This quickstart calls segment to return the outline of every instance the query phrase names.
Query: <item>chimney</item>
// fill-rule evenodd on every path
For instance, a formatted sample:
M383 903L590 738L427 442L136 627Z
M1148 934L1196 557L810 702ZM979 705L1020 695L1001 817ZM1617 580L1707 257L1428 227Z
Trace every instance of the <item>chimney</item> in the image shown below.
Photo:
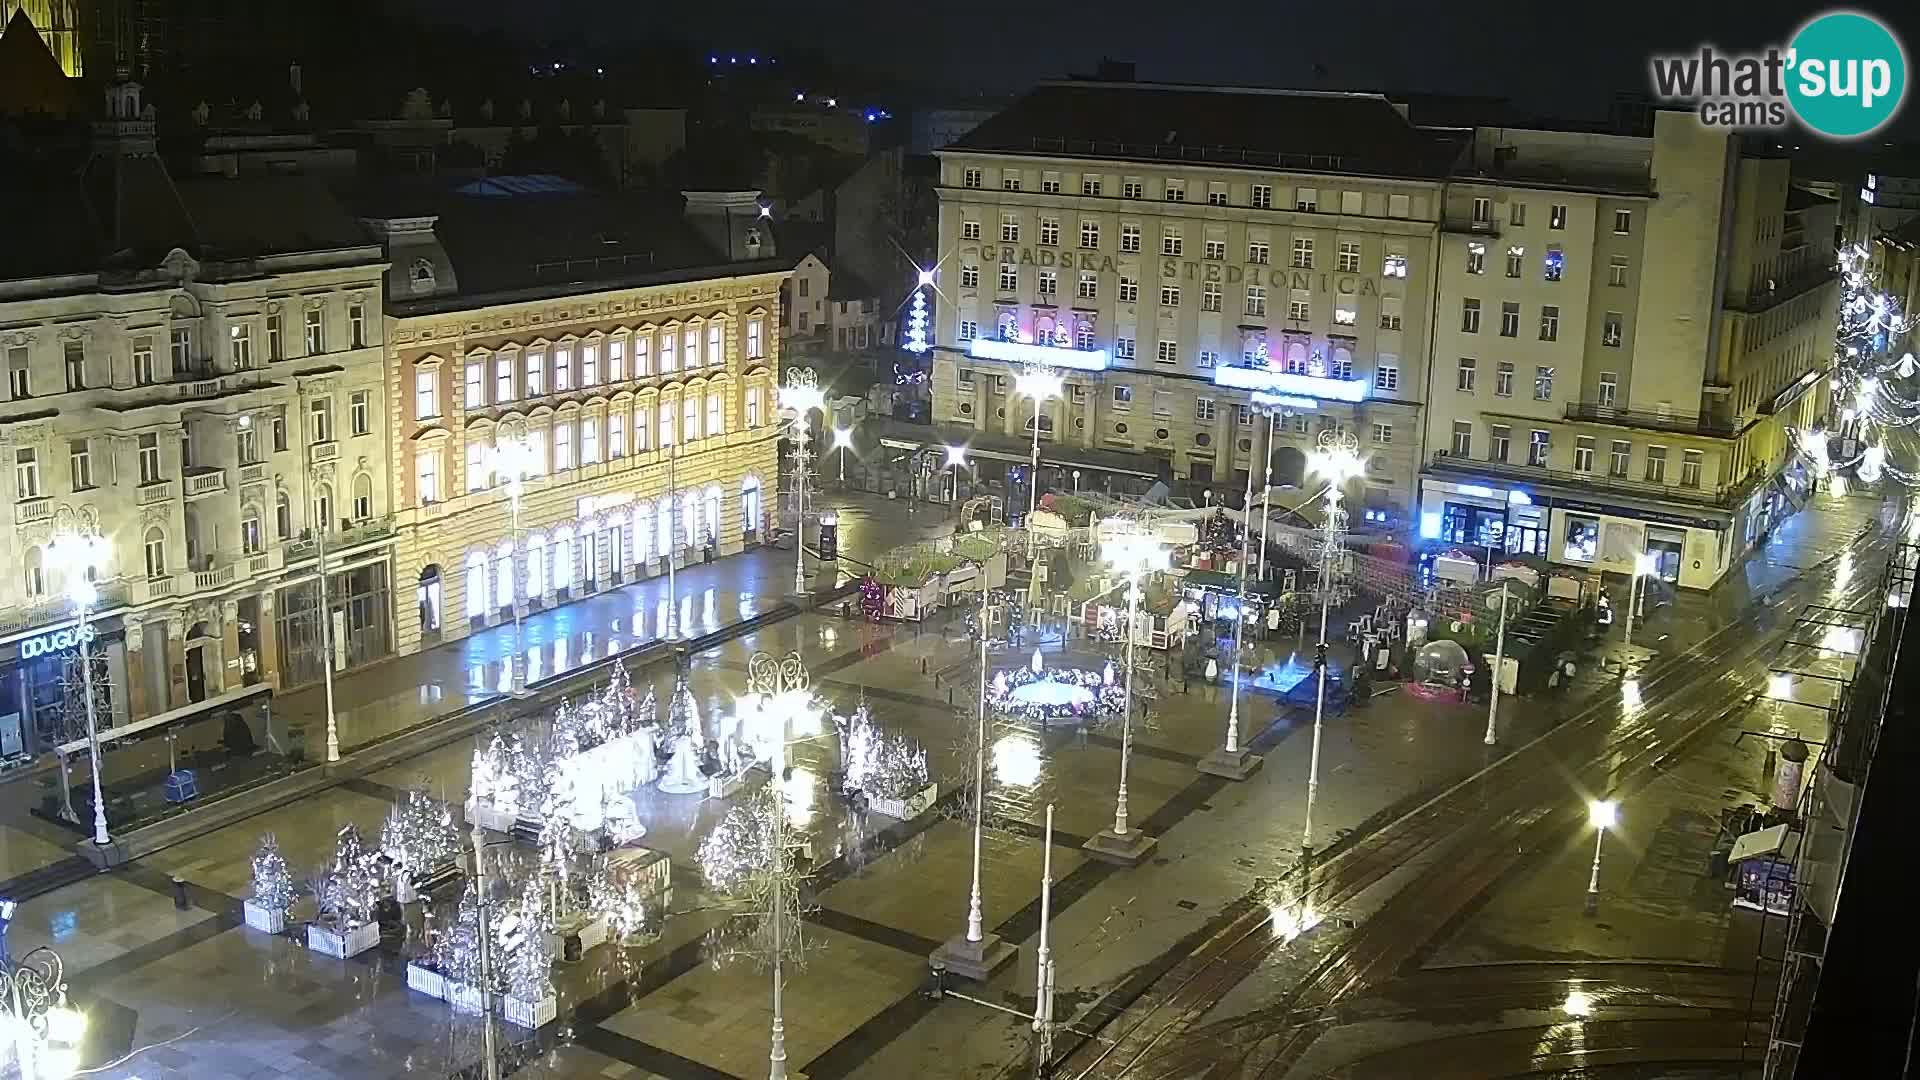
M683 191L686 217L707 242L723 253L728 261L741 261L772 257L777 254L769 213L762 203L760 190L726 190L722 191Z
M294 97L299 98L303 96L303 82L301 65L296 61L289 65L289 86Z

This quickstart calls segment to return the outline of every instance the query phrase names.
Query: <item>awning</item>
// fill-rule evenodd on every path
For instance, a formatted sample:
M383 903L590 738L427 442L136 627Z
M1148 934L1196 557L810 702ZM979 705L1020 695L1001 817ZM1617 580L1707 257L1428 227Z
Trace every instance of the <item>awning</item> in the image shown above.
M1784 855L1786 860L1791 861L1792 853L1784 852L1790 832L1789 824L1782 824L1746 834L1736 839L1729 856L1729 862L1735 864L1757 858L1770 857Z

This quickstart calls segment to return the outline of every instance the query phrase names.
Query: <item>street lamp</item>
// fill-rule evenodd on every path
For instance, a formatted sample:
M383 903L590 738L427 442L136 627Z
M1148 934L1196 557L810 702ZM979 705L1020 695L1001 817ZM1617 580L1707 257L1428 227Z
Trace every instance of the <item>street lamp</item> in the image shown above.
M949 503L957 502L957 471L966 465L965 447L947 445L945 449L946 455L946 464L950 474L950 490Z
M811 368L792 368L787 371L785 383L779 390L778 399L780 408L793 412L796 468L795 502L796 516L795 542L796 550L795 594L806 593L805 573L805 521L804 500L807 477L808 446L810 434L808 415L810 410L824 410L824 395Z
M1657 558L1649 552L1643 551L1636 556L1629 592L1627 617L1625 628L1625 644L1631 645L1633 628L1639 598L1644 591L1643 579L1657 571Z
M1239 708L1241 692L1241 656L1246 620L1248 546L1252 531L1251 516L1253 471L1249 462L1245 491L1243 496L1242 535L1238 564L1238 594L1236 599L1233 637L1231 705L1224 745L1198 762L1197 767L1200 772L1238 781L1247 779L1262 767L1263 759L1239 744Z
M839 451L839 481L844 487L845 479L845 467L846 453L853 445L853 433L851 429L835 427L834 432L834 448Z
M1112 536L1102 544L1105 561L1125 575L1128 583L1125 658L1126 679L1123 697L1123 723L1120 772L1113 829L1102 831L1087 841L1084 849L1102 859L1131 866L1141 863L1158 843L1156 839L1129 827L1127 777L1131 746L1132 699L1135 670L1133 657L1139 601L1145 576L1166 569L1170 563L1169 553L1149 524L1138 522L1131 530Z
M1073 483L1073 489L1076 496L1080 488L1080 483L1082 474L1080 469L1074 469L1071 474Z
M1317 683L1304 838L1311 845L1313 811L1317 795L1319 763L1322 741L1328 658L1327 631L1333 567L1341 552L1341 534L1344 530L1346 514L1341 507L1343 486L1363 473L1364 463L1356 437L1343 429L1332 429L1322 433L1309 463L1309 471L1327 481L1323 540L1320 555L1320 584L1321 599L1320 626L1316 660Z
M523 648L523 605L524 579L521 568L523 559L531 559L534 554L522 551L522 503L525 476L534 474L538 467L536 453L522 425L515 423L497 438L488 455L490 471L497 477L504 477L510 500L512 553L512 607L514 623L513 651L510 660L510 694L518 698L526 694Z
M18 963L7 962L0 966L0 1010L5 1010L22 1080L61 1080L74 1074L79 1066L79 1048L87 1027L86 1017L67 1002L63 963L57 953L44 946L27 953Z
M1503 579L1501 583L1499 617L1494 664L1492 675L1487 725L1483 741L1488 747L1497 743L1497 718L1501 675L1504 664L1504 639L1509 593L1507 580Z
M1258 568L1258 579L1266 581L1267 540L1271 506L1273 446L1277 433L1277 422L1284 416L1289 417L1293 415L1293 407L1283 405L1261 393L1255 393L1251 398L1250 406L1258 412L1264 412L1270 420L1263 465L1262 500L1262 514Z
M62 572L68 598L75 610L75 634L82 677L82 688L91 766L94 807L94 843L101 848L109 845L102 781L102 765L92 665L88 652L90 634L89 613L99 596L94 580L111 559L111 550L88 511L80 515L61 513L49 551L50 559Z
M1610 800L1594 800L1589 802L1589 819L1596 831L1595 850L1586 898L1585 911L1589 916L1597 913L1598 891L1602 846L1606 830L1617 823L1617 804Z
M1027 368L1015 380L1016 393L1032 399L1032 425L1033 431L1029 478L1029 510L1026 524L1028 557L1030 562L1036 545L1031 518L1037 506L1037 487L1039 463L1039 443L1041 410L1045 401L1061 395L1064 384L1060 376L1044 366L1035 365Z
M328 763L337 763L341 757L334 683L334 644L330 602L328 593L329 581L327 537L330 526L331 494L324 513L318 513L313 488L315 484L328 483L333 466L321 463L316 456L321 446L331 444L324 441L333 439L329 397L324 429L311 411L304 385L297 391L303 412L310 417L305 449L307 492L309 518L319 518L313 525L316 540L318 607L321 634L323 686L327 718L326 754Z

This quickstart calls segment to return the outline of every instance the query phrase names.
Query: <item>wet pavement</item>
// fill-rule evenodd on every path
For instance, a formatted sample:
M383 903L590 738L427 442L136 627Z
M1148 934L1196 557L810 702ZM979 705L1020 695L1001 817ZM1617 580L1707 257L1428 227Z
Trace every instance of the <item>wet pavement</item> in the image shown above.
M1563 801L1575 790L1628 785L1693 728L1715 721L1702 711L1745 688L1760 634L1700 634L1703 656L1655 656L1636 686L1640 706L1609 700L1555 729L1558 710L1509 698L1502 711L1502 746L1483 747L1484 708L1388 695L1322 730L1316 852L1306 876L1323 922L1280 949L1265 905L1242 917L1243 900L1286 878L1297 896L1311 717L1252 693L1242 702L1242 729L1268 766L1243 784L1198 774L1194 764L1221 742L1230 699L1226 686L1167 682L1136 734L1128 797L1133 821L1160 840L1157 857L1134 870L1086 860L1078 850L1110 822L1119 768L1118 731L1051 729L1040 738L1030 782L993 788L992 822L983 839L985 923L1023 951L1005 973L967 992L1008 1008L1031 1008L1042 845L1037 826L1055 804L1053 939L1064 1018L1139 1052L1128 1068L1108 1054L1096 1075L1180 1076L1251 1047L1264 1067L1320 1067L1288 1018L1374 999L1366 994L1433 950L1474 963L1521 947L1551 952L1565 928L1530 924L1496 898L1550 893L1565 873L1553 857L1532 880L1497 857L1565 848L1561 814L1511 803ZM478 1023L408 991L400 942L344 963L238 926L249 858L262 832L276 835L298 874L330 855L333 832L345 821L374 832L409 785L463 802L472 745L460 741L23 903L11 944L16 955L42 942L66 953L76 994L102 1020L125 1029L130 1048L149 1047L97 1076L444 1076L479 1060ZM792 757L818 868L808 922L815 940L786 1000L789 1052L795 1070L820 1079L995 1076L1020 1060L1026 1025L972 1002L929 999L922 990L927 951L964 926L971 841L962 804L950 793L936 812L909 823L853 813L827 788L837 751L829 737L801 744ZM600 948L558 972L563 1022L541 1031L518 1075L680 1077L764 1076L767 976L749 964L719 962L705 941L720 917L688 860L699 839L725 814L726 801L648 792L638 801L648 844L676 862L672 911L658 941L629 949ZM818 688L842 712L864 699L888 729L915 737L945 790L957 791L969 770L973 644L937 629L850 623L827 613L790 617L693 657L691 684L705 711L727 708L753 652L799 650ZM341 679L342 730L352 744L498 690L502 630ZM531 620L522 628L545 662L574 665L617 639L658 630L660 578ZM684 624L763 610L791 586L791 552L764 552L688 570L679 580ZM882 504L841 514L843 538L854 553L884 550L938 523L908 522ZM1519 1020L1547 1008L1554 986L1487 979L1493 1014ZM42 821L16 828L11 817L0 854L30 865ZM1417 1041L1362 1037L1327 1069L1382 1055ZM1629 879L1658 882L1625 828L1617 862ZM1551 746L1550 771L1534 760L1545 750L1500 761L1509 748L1564 732ZM673 673L666 664L634 672L636 685L652 685L665 700ZM1183 970L1205 971L1207 984L1184 996L1171 990ZM1641 1007L1635 983L1619 991L1619 1010ZM1270 650L1276 671L1299 666L1289 649ZM1027 650L992 658L994 668L1025 664ZM172 878L187 882L188 908L175 907ZM1421 1018L1374 1017L1401 1033ZM1614 1029L1621 1045L1645 1038L1638 1027ZM1629 796L1623 820L1651 820ZM1562 1023L1542 1018L1536 1046ZM1225 928L1255 924L1213 949Z

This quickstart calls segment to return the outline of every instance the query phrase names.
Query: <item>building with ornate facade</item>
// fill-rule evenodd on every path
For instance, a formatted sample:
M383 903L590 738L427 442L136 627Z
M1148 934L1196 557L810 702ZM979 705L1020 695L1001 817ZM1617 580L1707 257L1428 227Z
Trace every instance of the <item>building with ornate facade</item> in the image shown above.
M458 189L372 198L365 212L393 264L387 282L388 396L401 577L414 591L395 617L402 652L462 637L474 629L665 571L666 564L730 554L762 541L778 476L778 425L774 413L780 336L779 290L794 261L775 257L774 237L754 192L693 192L671 197L591 193L554 178L528 178L503 185L497 178ZM526 453L517 526L505 446ZM530 682L552 670L549 644L529 648L523 671ZM662 633L664 612L639 612L635 633ZM679 626L699 625L690 609Z
M319 541L328 536L337 666L377 659L389 649L387 449L382 351L382 252L323 188L298 175L172 177L158 157L137 84L110 87L105 120L95 122L90 153L76 171L12 168L0 183L9 204L37 209L17 216L0 265L0 344L9 376L0 414L0 452L10 464L11 527L0 531L0 690L0 756L34 755L84 729L65 692L76 638L65 576L50 546L63 531L99 530L111 547L89 629L96 655L104 657L111 719L121 721L211 705L245 686L301 683L320 676Z

